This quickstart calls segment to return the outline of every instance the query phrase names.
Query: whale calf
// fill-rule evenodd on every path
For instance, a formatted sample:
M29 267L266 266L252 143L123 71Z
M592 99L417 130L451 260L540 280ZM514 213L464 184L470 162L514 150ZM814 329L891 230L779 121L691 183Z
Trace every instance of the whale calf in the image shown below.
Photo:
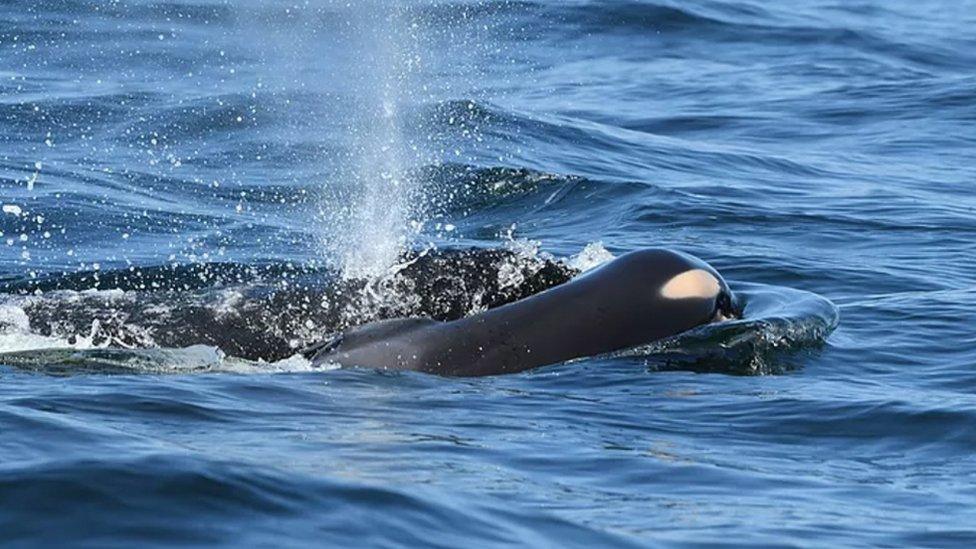
M443 322L425 318L406 318L375 322L348 330L339 337L310 348L305 353L315 365L334 364L374 368L412 370L450 376L475 376L505 374L633 347L683 332L700 325L736 316L733 296L722 276L706 262L687 254L665 249L647 249L630 252L568 282L523 299L461 319Z

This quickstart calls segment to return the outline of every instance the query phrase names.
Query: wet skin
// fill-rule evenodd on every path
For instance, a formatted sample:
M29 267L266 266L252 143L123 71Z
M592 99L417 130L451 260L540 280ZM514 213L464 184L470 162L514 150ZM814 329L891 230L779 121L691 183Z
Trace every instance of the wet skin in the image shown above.
M689 255L662 249L646 249L626 254L569 282L524 299L455 321L443 322L420 318L397 319L369 324L349 330L340 338L315 353L313 359L314 364L335 363L345 366L414 370L444 375L475 376L511 373L550 364L625 349L677 334L717 319L733 316L731 292L722 277L704 261Z

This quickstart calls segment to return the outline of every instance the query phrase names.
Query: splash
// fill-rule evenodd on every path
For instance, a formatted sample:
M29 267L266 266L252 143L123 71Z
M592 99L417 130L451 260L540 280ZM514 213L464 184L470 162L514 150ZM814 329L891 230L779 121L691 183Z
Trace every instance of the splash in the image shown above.
M571 257L567 262L568 266L580 272L586 272L606 263L614 259L614 255L604 247L601 241L589 243L577 254Z
M405 135L402 122L404 106L419 99L420 87L415 83L423 58L418 26L398 3L364 2L349 9L350 24L353 29L352 48L359 66L351 67L353 111L346 128L352 144L348 170L342 175L353 189L347 206L338 213L339 231L332 235L334 250L345 278L374 278L384 275L410 247L423 224L415 219L419 216L417 205L423 202L409 173L411 167L424 161L424 155L419 146Z
M3 355L2 363L22 370L58 376L85 374L114 375L153 374L190 374L223 373L249 374L292 373L336 369L331 365L312 366L311 362L298 354L273 362L253 361L227 356L219 348L203 345L193 345L182 348L159 348L137 349L56 347L24 352L16 352Z

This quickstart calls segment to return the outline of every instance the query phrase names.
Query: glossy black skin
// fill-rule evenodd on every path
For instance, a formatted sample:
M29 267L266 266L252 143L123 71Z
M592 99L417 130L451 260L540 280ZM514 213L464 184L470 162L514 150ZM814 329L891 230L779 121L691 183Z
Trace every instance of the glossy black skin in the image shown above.
M517 372L544 365L621 350L680 333L715 319L717 312L732 317L731 293L721 276L705 262L691 256L668 250L648 249L626 254L569 282L524 299L455 321L441 322L419 318L399 319L369 324L347 331L336 345L327 346L312 358L315 364L328 363L385 369L401 369L456 376L482 376ZM717 297L672 299L663 296L661 290L672 277L692 269L703 269L711 272L722 285Z

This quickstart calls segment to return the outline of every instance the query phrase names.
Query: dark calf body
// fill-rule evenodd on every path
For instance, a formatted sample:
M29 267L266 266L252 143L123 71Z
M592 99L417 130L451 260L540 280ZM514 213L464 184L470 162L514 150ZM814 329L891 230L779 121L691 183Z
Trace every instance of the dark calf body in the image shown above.
M524 299L455 321L441 322L419 318L399 319L368 324L348 331L334 344L327 346L313 357L313 362L388 369L407 369L447 375L473 376L509 373L628 348L673 335L713 320L718 316L731 316L731 295L720 275L706 263L694 257L668 250L650 249L626 254L569 282Z

